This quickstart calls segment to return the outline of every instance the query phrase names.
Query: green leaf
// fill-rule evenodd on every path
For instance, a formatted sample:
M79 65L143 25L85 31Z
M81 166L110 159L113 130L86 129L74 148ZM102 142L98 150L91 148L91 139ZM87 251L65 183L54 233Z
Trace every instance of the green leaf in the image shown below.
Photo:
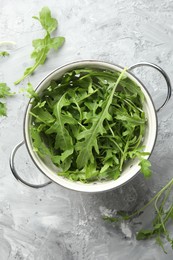
M76 147L78 151L79 149L79 154L77 158L77 166L79 169L83 168L87 163L88 165L88 161L93 162L93 155L92 151L94 147L97 152L98 152L97 141L97 136L100 132L101 136L105 131L103 125L103 121L106 119L110 120L112 118L111 117L108 111L110 106L112 102L113 96L117 86L121 79L125 71L123 71L120 75L118 79L115 83L110 94L108 98L105 102L103 106L103 108L97 120L94 121L92 127L88 130L83 131L78 137L78 140L85 139ZM83 149L80 148L83 147Z
M0 83L0 98L4 99L3 100L7 98L8 96L12 96L16 93L12 93L10 89L7 85L6 83ZM7 114L7 107L5 102L1 102L0 100L0 116L6 116Z
M33 141L33 145L34 151L38 153L41 158L45 158L46 156L50 156L51 158L52 154L49 148L48 148L43 140L40 135L36 127L31 127L31 129L30 129Z
M123 86L126 90L127 91L135 95L136 99L135 97L136 101L138 100L139 104L141 101L143 104L145 97L144 99L144 95L139 86L134 82L134 83L132 86L130 79L126 77L125 79L121 81L121 86Z
M35 97L32 103L31 115L32 117L32 127L37 129L38 134L42 140L50 150L52 162L62 170L58 174L74 181L80 181L86 183L95 181L114 180L120 177L123 168L127 160L138 157L140 161L149 153L143 152L144 148L142 145L143 137L145 131L146 121L139 95L135 95L120 85L126 78L125 73L114 72L110 71L90 68L81 68L79 69L70 71L66 73L60 78L51 82L47 88L43 90L39 98ZM45 48L45 42L39 40L34 42L36 52L32 55L37 55L36 53ZM52 43L47 37L47 42ZM41 151L38 146L38 153Z
M169 218L173 220L173 205L169 210L167 214L167 217L169 213Z
M155 212L154 218L151 222L151 228L149 229L145 229L143 228L137 232L136 237L137 240L140 240L155 239L156 244L158 244L166 255L167 253L165 249L165 243L166 241L166 245L170 244L172 250L173 248L173 240L170 235L170 233L172 230L171 226L172 222L173 214L173 210L172 195L173 189L172 191L173 183L173 177L169 182L154 195L149 201L149 202L131 214L130 215L126 213L120 214L122 213L118 212L117 211L118 217L111 217L110 220L108 216L104 217L105 220L112 221L112 222L123 221L125 220L124 216L127 214L126 220L128 220L138 216L148 207L152 205ZM151 209L148 215L148 217L151 212ZM121 217L118 216L120 215Z
M116 119L119 120L126 121L130 123L133 123L134 125L145 124L145 120L142 119L138 116L137 115L131 116L127 114L123 114L122 111L117 111L117 114Z
M34 117L35 117L35 121L38 123L39 122L41 122L49 126L50 124L55 122L55 119L48 111L44 110L44 107L35 107L32 112L29 113Z
M142 229L137 233L136 238L138 240L144 240L149 238L153 236L153 231L151 230L146 230Z
M2 57L9 56L10 55L7 51L3 51L1 52L0 53L1 58Z
M96 170L96 166L93 162L93 165L92 163L90 164L85 166L84 169L86 180L92 181L96 180L99 173L99 172L100 171Z
M20 82L30 75L33 74L37 67L44 64L47 58L48 54L51 49L57 50L64 44L65 38L63 37L51 37L51 33L57 28L58 22L56 19L51 17L51 13L48 7L43 7L39 14L39 18L35 16L33 16L33 18L39 21L43 29L45 30L46 34L44 38L42 39L36 39L32 41L32 44L34 48L33 52L31 54L31 58L34 59L35 63L30 67L26 68L22 77L18 80L13 83L16 85L20 83Z
M166 250L165 249L162 241L160 236L157 236L156 238L156 242L162 249L165 254L167 254Z
M150 166L151 168L151 163L147 160L146 159L142 159L139 164L141 167L141 171L147 179L149 177L151 176L151 171Z
M107 216L103 216L103 219L112 223L117 222L121 221L120 220L119 218Z
M51 48L55 50L57 50L64 44L65 40L65 38L60 36L58 37L50 38L48 45L48 48L51 49Z
M73 144L71 136L68 131L64 125L68 122L68 118L66 115L65 117L61 114L61 110L63 106L67 106L68 104L67 100L66 99L64 94L59 101L57 103L54 108L54 114L56 118L56 123L55 121L54 127L56 127L56 131L55 148L57 149L59 148L63 150L64 151L72 148L73 146ZM47 131L48 134L51 130L50 128L49 132Z
M107 160L103 166L100 171L100 174L102 174L108 169L113 166L113 162L112 158L111 158Z
M49 34L53 32L55 29L56 31L56 29L58 25L58 21L54 18L52 18L51 13L48 7L43 7L39 14L39 20L42 26Z
M10 89L7 85L6 83L0 83L0 98L6 98L8 96L12 96L16 93L12 93Z
M28 94L28 97L31 98L39 99L39 97L37 93L35 91L31 83L26 84L29 86L25 89L27 90L24 89L24 92L25 90Z
M6 116L7 114L7 108L5 103L0 102L0 116Z

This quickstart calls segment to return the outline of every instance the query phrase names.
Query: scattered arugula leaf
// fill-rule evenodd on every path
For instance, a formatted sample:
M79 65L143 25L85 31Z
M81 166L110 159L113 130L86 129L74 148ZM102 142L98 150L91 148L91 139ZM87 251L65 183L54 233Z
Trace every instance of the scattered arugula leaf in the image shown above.
M0 98L7 98L5 97L14 95L14 93L12 93L10 89L7 85L6 83L0 83Z
M141 167L141 173L143 173L146 178L150 177L151 175L151 168L150 170L151 165L150 161L143 158L143 160L142 158L139 164Z
M5 57L5 56L9 56L9 52L5 51L1 51L3 52L0 52L0 56Z
M147 122L143 111L141 98L144 99L142 92L138 86L131 80L126 77L125 69L122 73L104 70L86 68L84 69L78 69L65 73L58 81L52 81L48 87L42 91L40 98L36 97L32 102L32 108L30 112L32 117L31 134L33 141L33 147L43 159L48 154L54 164L58 166L61 170L58 174L75 181L90 182L97 180L108 180L117 179L121 174L125 162L132 158L138 157L141 165L141 169L146 177L150 174L149 169L150 163L147 162L145 158L148 154L143 152L142 142ZM38 145L42 141L46 145L46 149L42 146Z
M22 93L26 93L27 95L26 96L31 99L32 98L38 99L37 98L39 97L37 93L35 91L31 83L29 82L28 81L27 88L20 88L19 92Z
M103 219L112 222L118 222L126 220L132 220L133 218L138 216L143 213L144 210L149 206L153 204L154 204L154 208L156 213L154 218L152 221L152 225L150 229L141 229L138 233L137 231L136 238L138 240L143 240L155 238L156 243L161 247L165 254L166 253L167 253L164 247L164 240L166 239L169 243L172 249L173 249L173 236L172 238L168 229L171 221L172 223L173 219L173 212L172 193L171 195L173 184L173 179L171 179L146 205L131 214L129 214L126 212L117 212L117 216L114 217L104 216Z
M10 89L7 85L6 83L0 83L0 97L1 99L5 99L9 96L13 96L15 94L13 93L12 93ZM7 110L6 103L2 102L0 102L0 116L6 116L7 114Z
M35 62L33 66L28 68L24 71L24 75L18 80L13 84L17 85L23 80L34 72L38 66L44 64L48 54L51 49L57 50L64 44L65 38L60 36L58 37L51 37L51 33L55 31L57 27L58 23L56 19L51 17L51 13L48 7L43 7L39 14L39 17L34 16L33 18L39 21L46 33L45 37L42 39L36 39L32 41L32 44L34 48L33 52L31 54L31 58L35 60Z
M0 116L6 116L7 114L7 108L5 103L1 102L0 103Z
M33 18L39 21L44 29L46 30L46 32L50 34L51 33L57 28L58 23L56 19L51 17L51 13L49 9L47 8L49 7L43 7L40 13L39 12L39 17L33 16Z

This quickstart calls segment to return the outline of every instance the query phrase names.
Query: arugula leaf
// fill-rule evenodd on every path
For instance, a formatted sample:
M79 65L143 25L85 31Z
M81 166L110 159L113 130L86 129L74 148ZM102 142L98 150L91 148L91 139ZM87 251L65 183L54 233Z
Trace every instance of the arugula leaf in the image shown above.
M12 93L10 89L7 85L6 83L0 83L0 98L7 98L5 97L14 95L14 93Z
M9 96L12 96L16 93L12 93L9 87L8 87L6 83L0 83L0 97L1 99L5 99ZM6 116L7 114L7 108L6 103L2 102L0 102L0 116Z
M153 220L152 221L150 229L145 229L143 228L137 232L136 237L137 240L155 239L156 243L162 248L163 252L167 254L166 249L165 251L164 245L165 239L169 243L172 249L173 249L173 237L172 239L169 231L169 227L172 223L173 217L173 208L172 197L173 179L171 179L154 197L150 199L148 203L144 205L144 206L133 213L131 214L126 213L128 212L123 212L123 215L119 212L117 212L117 216L114 217L104 216L103 219L112 222L118 222L126 220L130 220L135 217L142 213L145 209L151 205L154 205L155 215Z
M5 51L1 51L3 52L0 52L0 56L2 57L9 56L9 52Z
M53 32L57 27L58 23L56 19L51 17L51 13L49 9L47 7L43 7L41 11L39 13L39 17L33 16L33 18L39 20L39 21L44 29L49 33Z
M77 150L80 150L77 159L77 166L79 169L83 168L87 163L88 165L88 161L93 162L93 156L92 149L94 148L97 153L99 153L98 148L97 140L97 136L100 132L101 136L105 131L104 127L103 126L103 122L105 119L110 120L111 116L108 111L110 106L111 105L114 93L125 71L125 69L120 75L117 81L115 82L111 92L104 104L103 107L102 111L98 119L93 121L93 124L91 128L84 131L78 136L78 140L84 139L85 140L79 143L78 142ZM80 148L84 147L83 148L83 149Z
M7 108L5 103L1 102L0 103L0 116L6 116L7 114Z
M136 239L139 240L144 240L152 237L153 235L153 231L149 230L145 229L147 230L141 229L138 233L137 231Z
M119 222L119 218L107 216L103 216L103 219L110 222L115 223L115 222Z
M27 84L27 88L26 89L22 89L22 90L27 92L28 96L30 99L33 98L37 99L38 101L39 97L39 96L35 91L31 83L30 82Z
M36 39L32 41L32 44L34 48L33 52L31 54L31 58L35 60L35 62L33 66L28 68L24 71L24 75L18 80L13 84L17 85L18 84L28 76L32 74L36 69L39 65L43 65L44 64L48 54L51 49L57 50L64 44L65 38L60 36L58 37L51 37L51 33L55 31L57 28L58 23L56 19L51 17L51 13L48 7L43 7L39 14L39 17L34 16L33 18L38 20L42 26L46 33L45 37L42 39Z
M52 81L48 87L43 90L40 97L33 94L32 108L30 112L32 119L32 123L31 128L38 132L36 136L34 132L33 143L34 149L43 157L47 152L37 147L40 142L40 138L51 152L50 157L53 163L60 168L60 175L75 181L90 182L97 180L115 180L120 176L126 161L130 159L139 158L141 169L147 177L149 174L150 163L145 162L145 157L149 154L143 151L142 143L146 124L147 123L140 99L140 90L136 91L136 96L131 90L129 91L125 83L127 80L125 73L125 69L122 73L97 69L85 68L83 69L78 69L65 73L60 79ZM131 81L131 88L135 84ZM35 139L38 138L38 143Z
M36 101L36 98L38 102L37 106L39 106L40 105L39 100L39 96L35 91L32 84L29 82L28 83L26 88L21 88L19 89L19 93L26 93L26 96L31 99L34 98Z
M51 149L48 149L45 143L44 143L42 138L36 128L32 127L31 129L32 139L33 137L34 150L38 153L41 158L44 158L46 155L51 156L52 154L50 150Z
M167 252L164 247L163 242L160 236L158 235L155 240L156 240L156 242L162 249L165 254L167 254Z
M139 164L141 167L141 171L147 179L149 177L151 176L151 169L150 171L151 164L148 160L144 159L141 159L140 163Z

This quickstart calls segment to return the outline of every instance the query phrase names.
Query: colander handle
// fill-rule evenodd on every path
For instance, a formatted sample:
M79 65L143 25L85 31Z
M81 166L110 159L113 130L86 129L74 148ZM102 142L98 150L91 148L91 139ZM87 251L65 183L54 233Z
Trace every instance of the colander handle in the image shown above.
M128 70L130 70L130 71L138 67L147 66L151 67L159 71L163 76L166 81L167 85L167 95L164 102L163 103L156 111L159 112L167 103L171 97L171 91L172 93L171 87L171 83L168 75L167 74L162 68L155 64L148 62L139 62L141 63L137 63L129 67Z
M24 145L25 142L23 141L21 142L15 146L11 153L9 160L10 168L13 174L17 181L19 181L25 185L33 188L38 188L36 189L44 187L52 183L53 182L49 181L43 184L37 184L37 185L29 183L22 179L19 175L15 167L15 157L16 153L21 146Z

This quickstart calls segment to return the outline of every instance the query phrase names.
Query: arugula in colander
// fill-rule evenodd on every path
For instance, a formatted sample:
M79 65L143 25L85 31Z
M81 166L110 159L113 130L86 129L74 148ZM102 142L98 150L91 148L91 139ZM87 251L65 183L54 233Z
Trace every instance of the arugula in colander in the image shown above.
M123 72L94 69L87 68L85 69L78 69L65 73L63 77L56 81L52 81L48 87L42 92L41 96L35 96L31 110L32 120L30 131L33 142L33 148L42 158L49 156L54 164L58 166L61 170L58 174L74 181L89 182L100 180L108 180L117 179L121 173L125 163L130 159L139 158L140 162L141 170L146 177L150 176L150 162L144 158L149 153L143 152L144 148L142 144L144 134L147 122L143 108L144 97L142 92L135 82L128 78L124 68Z

